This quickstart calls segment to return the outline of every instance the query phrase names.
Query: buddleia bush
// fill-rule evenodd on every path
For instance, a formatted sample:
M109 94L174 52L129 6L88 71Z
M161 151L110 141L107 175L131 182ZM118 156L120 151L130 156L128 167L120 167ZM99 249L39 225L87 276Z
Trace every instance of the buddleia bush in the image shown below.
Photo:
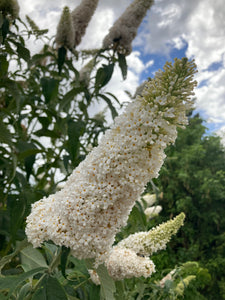
M147 183L158 175L165 158L165 148L176 141L178 127L184 128L188 123L187 113L193 106L194 75L196 71L195 63L185 58L166 63L163 70L159 70L153 79L148 81L124 109L122 114L117 115L122 103L113 94L107 91L107 85L111 80L116 64L121 70L121 77L126 80L127 72L126 56L132 51L131 43L143 18L154 1L134 1L113 26L104 40L102 49L84 50L77 51L76 47L81 41L99 1L84 0L72 12L69 7L64 8L54 38L48 38L46 29L41 29L28 15L25 22L18 17L19 7L15 0L0 2L1 47L0 52L0 134L1 149L0 163L1 199L0 214L1 232L0 291L2 299L108 299L149 299L158 293L165 295L163 287L156 283L157 277L152 277L158 268L152 259L153 253L165 249L167 244L183 224L186 215L180 213L160 225L151 221L151 209L144 213L148 203L135 202L144 194ZM185 288L197 280L196 270L185 275L180 268L174 276L174 283L166 292L177 299L184 294ZM109 126L105 114L105 109L92 116L89 108L95 103L104 104L111 113L113 125ZM26 43L30 38L35 39L41 47L38 53L32 54ZM197 271L202 269L196 264Z

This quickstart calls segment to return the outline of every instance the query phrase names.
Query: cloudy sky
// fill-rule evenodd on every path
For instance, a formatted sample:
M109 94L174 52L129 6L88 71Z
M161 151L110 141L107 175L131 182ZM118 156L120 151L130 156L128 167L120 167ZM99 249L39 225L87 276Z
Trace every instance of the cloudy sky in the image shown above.
M124 90L128 90L133 94L136 88L145 78L154 76L154 72L163 66L167 60L173 60L174 57L182 57L195 58L199 71L196 77L199 85L196 91L197 102L196 103L196 109L206 121L209 129L216 132L225 131L225 9L224 0L155 0L155 4L148 13L139 29L139 33L133 43L133 52L128 58L129 71L127 80L123 82L118 70L114 76L110 85L111 91L115 93L119 97L125 97ZM92 19L85 35L79 48L94 48L101 47L102 40L114 22L132 1L130 0L99 0L99 5ZM18 0L20 7L20 14L22 18L27 14L43 29L49 28L49 34L54 36L63 6L68 5L72 11L81 0Z

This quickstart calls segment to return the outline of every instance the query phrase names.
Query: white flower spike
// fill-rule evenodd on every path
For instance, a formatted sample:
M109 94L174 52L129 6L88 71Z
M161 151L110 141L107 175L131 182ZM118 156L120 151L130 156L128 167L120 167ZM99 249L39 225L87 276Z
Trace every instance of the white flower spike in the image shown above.
M30 242L37 248L44 240L52 240L55 244L70 247L73 255L78 258L96 258L99 263L105 261L111 249L115 236L126 223L130 212L135 202L143 192L148 181L157 176L165 157L164 150L167 145L175 141L177 134L176 127L187 125L186 111L193 106L190 97L196 82L192 80L195 72L195 65L193 61L189 62L185 59L176 59L174 65L167 63L163 71L157 72L155 78L148 83L141 96L137 96L135 100L128 105L124 113L116 118L113 127L105 133L100 142L98 147L94 148L73 172L62 190L33 204L31 213L27 218L26 233ZM165 114L173 106L175 116L169 117ZM163 105L159 103L159 97L163 98Z
M129 5L125 11L120 17L114 24L111 28L108 34L103 41L103 48L114 48L119 52L125 55L129 55L132 50L132 44L131 46L133 40L137 34L138 27L139 27L149 8L153 5L154 1L152 0L136 0Z
M56 37L55 39L56 43L60 46L64 46L70 48L68 49L72 49L74 47L75 39L74 41L75 33L74 28L72 22L72 18L68 7L64 7L59 24L58 24Z

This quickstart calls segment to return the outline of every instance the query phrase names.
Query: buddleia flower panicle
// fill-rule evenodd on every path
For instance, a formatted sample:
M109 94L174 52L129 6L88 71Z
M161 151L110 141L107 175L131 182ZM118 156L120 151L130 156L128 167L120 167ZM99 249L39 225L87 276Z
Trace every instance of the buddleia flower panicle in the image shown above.
M135 0L129 5L125 11L114 24L110 29L108 35L104 38L103 43L103 48L114 48L119 52L125 55L129 55L132 50L132 44L131 46L133 40L137 34L138 27L139 27L149 8L153 5L154 1L152 0Z
M64 46L70 49L71 49L74 47L75 41L75 31L73 26L72 19L69 8L67 6L65 7L64 8L57 28L57 32L55 40L55 41L59 47Z
M147 207L144 211L145 216L146 214L147 219L151 219L158 215L162 210L162 206L158 205L155 206L149 207Z
M135 100L128 104L123 114L117 117L113 126L107 131L100 141L99 145L93 149L73 172L68 179L63 189L55 194L41 200L33 204L31 213L27 218L26 233L30 242L37 248L44 240L51 240L56 244L71 248L72 254L78 258L96 258L99 263L104 261L108 256L114 241L115 236L126 223L130 212L135 202L144 191L146 184L153 178L157 177L165 157L164 150L166 146L175 141L177 134L176 127L187 124L185 111L193 106L190 96L196 83L193 79L195 68L194 62L189 62L185 60L175 60L174 65L167 63L163 72L157 72L155 79L148 82L141 96L137 96Z
M160 280L158 286L161 286L159 287L164 288L167 280L172 281L174 280L173 276L176 272L176 269L174 269L172 270L165 276Z
M0 3L0 12L2 12L3 16L7 16L8 14L13 20L15 19L19 16L19 12L20 8L18 3L17 0L1 0Z
M151 274L155 272L155 266L153 262L147 257L142 257L137 254L132 250L124 248L118 248L116 247L111 253L111 254L105 263L106 266L109 274L113 279L118 280L122 280L125 278L140 277L142 276L146 278L151 276Z
M150 194L148 193L142 196L142 197L145 202L147 205L147 207L149 207L153 205L153 203L154 205L157 199L157 195L155 194Z
M99 285L101 284L100 279L96 271L97 270L89 269L88 270L89 274L92 281L95 285Z
M75 47L79 45L83 36L84 36L87 27L95 11L98 4L99 0L82 0L82 1L79 6L78 6L73 10L71 14L72 16L73 25L75 32L75 37L74 35L75 43Z
M195 280L196 278L196 276L194 275L190 275L186 277L181 280L177 285L174 290L175 291L177 295L182 296L183 296L185 288L187 288L191 281Z
M86 85L87 87L89 84L90 80L90 76L95 64L96 59L95 57L93 58L87 62L80 71L79 74L79 78L80 82Z
M173 219L161 224L147 232L141 232L135 233L129 236L125 239L120 242L116 245L116 248L126 248L135 251L135 252L145 256L149 256L158 251L166 248L167 243L169 242L172 236L176 234L179 229L183 224L185 216L183 212Z

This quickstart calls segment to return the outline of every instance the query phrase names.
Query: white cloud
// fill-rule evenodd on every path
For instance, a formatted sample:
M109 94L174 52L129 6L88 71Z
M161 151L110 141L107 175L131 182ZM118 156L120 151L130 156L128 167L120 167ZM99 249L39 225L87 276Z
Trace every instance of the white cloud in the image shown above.
M92 49L96 48L100 48L102 45L102 41L105 36L108 32L108 30L113 23L114 18L114 14L112 10L108 8L104 9L97 9L95 14L90 22L85 35L78 49L88 49L92 48Z
M197 109L204 111L206 115L209 119L213 119L217 123L221 123L225 122L225 84L224 86L225 78L225 69L221 67L218 71L204 72L202 74L202 78L206 74L207 84L200 87L196 90L197 102Z
M163 53L168 54L173 46L179 49L184 45L184 39L188 43L187 54L188 57L195 57L200 69L206 69L213 63L221 60L225 50L225 6L223 0L191 0L187 1L173 0L158 0L149 13L143 32L141 34L143 46L145 46L146 53Z
M135 93L136 89L139 84L139 76L133 72L129 70L128 71L127 76L127 80L123 81L121 71L118 66L117 66L114 71L113 75L109 83L105 88L105 92L108 92L114 94L119 100L121 104L124 103L132 101L126 92L126 91L130 93L129 94L133 96ZM97 103L93 103L90 107L89 112L91 116L92 116L101 111L106 107L106 103L103 101ZM112 123L111 113L108 109L105 116L109 124ZM119 110L119 106L116 101L112 99L113 98L108 95L107 95L112 101L113 105Z
M128 70L127 79L123 81L120 69L117 67L114 72L113 75L112 79L108 85L107 86L107 90L116 95L117 98L122 102L130 101L130 99L124 91L128 91L133 96L136 90L136 89L139 84L139 74L135 73L130 70Z
M146 69L150 67L154 64L154 60L150 60L146 63L145 67Z
M127 63L130 69L131 70L135 73L138 74L142 73L142 72L145 68L145 66L141 59L140 60L141 53L138 51L133 51L127 58Z
M204 1L200 1L197 11L193 11L190 17L187 28L188 32L186 33L188 42L187 56L192 56L196 58L196 62L200 70L206 69L213 63L221 61L223 56L225 52L225 10L224 1L218 0L213 1L209 0Z

